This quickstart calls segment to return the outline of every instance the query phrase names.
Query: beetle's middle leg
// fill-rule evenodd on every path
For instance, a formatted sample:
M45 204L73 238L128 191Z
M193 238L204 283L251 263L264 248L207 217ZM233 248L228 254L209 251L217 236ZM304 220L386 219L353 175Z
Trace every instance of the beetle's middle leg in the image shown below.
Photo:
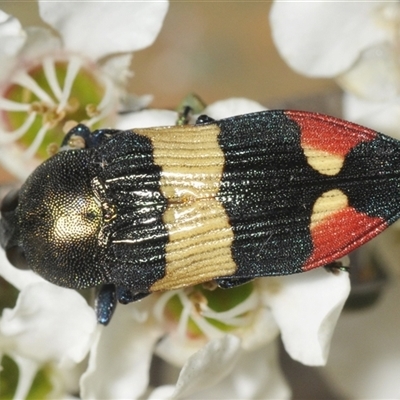
M96 311L97 320L100 324L105 325L109 323L114 312L116 308L118 302L122 304L127 304L132 302L137 301L149 295L151 293L136 293L128 289L121 287L117 287L113 284L103 284L100 288L97 294L95 307Z

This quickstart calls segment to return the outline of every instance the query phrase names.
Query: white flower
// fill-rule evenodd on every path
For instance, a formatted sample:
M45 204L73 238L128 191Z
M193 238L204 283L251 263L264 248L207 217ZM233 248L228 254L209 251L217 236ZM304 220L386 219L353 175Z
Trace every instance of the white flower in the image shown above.
M323 365L326 361L332 332L349 291L348 273L341 273L337 276L320 269L296 276L259 279L252 283L234 289L210 291L198 287L152 295L140 302L118 307L110 324L101 330L91 349L88 368L81 378L81 394L84 399L109 398L139 398L149 393L149 369L153 354L160 356L168 363L182 369L175 384L161 385L149 394L151 399L172 398L222 398L231 399L290 398L290 391L281 372L277 355L277 338L280 331L286 349L293 358L309 365ZM169 111L145 110L121 118L121 127L140 127L164 125L173 125L177 118L177 114ZM263 110L262 105L243 99L232 99L213 104L204 110L205 114L217 119L230 115ZM230 305L220 310L224 298Z
M63 1L53 2L39 1L39 10L43 19L61 35L56 37L50 30L35 27L23 29L17 19L0 11L0 162L19 178L24 179L47 154L46 147L54 142L60 143L64 133L64 124L70 120L83 121L92 128L114 125L119 110L141 108L150 101L148 95L140 98L127 94L124 88L127 78L132 75L129 69L132 52L150 45L158 34L168 7L168 1L148 2L75 2ZM61 398L67 391L64 377L72 373L87 355L97 328L94 311L80 294L72 290L56 287L29 271L21 271L11 267L2 251L0 257L0 275L20 291L16 306L12 309L5 309L0 319L0 361L4 355L10 356L17 364L20 371L15 399L25 398L39 369L50 366L52 383L54 387L51 397Z
M7 337L0 350L19 360L22 354L25 363L20 363L23 372L17 392L26 395L35 371L45 361L56 363L59 370L63 364L76 365L90 348L89 364L80 381L80 396L85 399L110 398L138 398L150 393L150 398L254 398L290 398L290 391L280 369L277 353L277 337L280 331L287 351L297 360L312 365L320 365L325 362L333 329L349 290L348 276L344 272L338 276L319 270L297 276L261 279L239 288L228 290L207 291L197 288L154 294L140 302L118 307L110 325L93 330L93 313L76 292L65 289L57 288L26 271L12 270L4 260L2 273L10 281L20 285L21 293L16 309L5 312L0 324L0 335ZM176 385L162 385L149 393L149 372L153 354L157 354L171 364L182 368ZM173 125L178 113L167 111L145 110L122 117L120 123L133 127ZM263 109L259 104L240 99L232 99L209 106L204 112L215 118ZM62 332L55 348L42 353L40 359L27 351L30 336L35 343L31 348L40 349L49 339L46 335L55 333L49 326L40 332L43 317L51 325L55 323ZM214 308L224 297L231 304L225 309ZM41 294L42 302L31 300L32 292ZM17 335L15 319L22 328L26 335ZM64 347L72 336L77 346ZM27 311L33 316L27 320L23 319ZM76 305L69 308L74 300Z
M15 281L21 291L18 298L17 303L13 309L4 309L0 321L0 355L7 355L14 359L19 368L19 376L17 390L13 398L24 399L28 393L34 378L38 370L47 365L53 364L54 369L70 370L83 360L89 350L96 327L96 319L92 308L90 308L83 297L73 290L61 288L49 283L27 271L19 271L15 269L16 273L10 280ZM5 257L4 252L0 252L0 273L11 278L11 267ZM9 273L3 274L5 269L10 269ZM59 387L59 391L65 388Z
M138 99L127 96L123 89L127 79L131 74L129 70L132 52L149 46L158 34L168 7L168 1L120 2L116 1L100 2L72 2L64 0L56 2L39 1L40 16L59 33L60 37L55 36L50 30L35 27L24 30L16 19L0 11L0 60L2 67L0 73L0 108L2 112L0 120L0 162L20 179L26 178L39 161L46 157L46 148L54 142L61 143L64 125L68 120L82 122L92 128L114 125L116 118L116 112L127 104L131 107L142 107L148 103L149 98Z
M391 135L400 138L400 68L399 60L400 2L357 1L339 2L291 2L275 1L272 8L270 18L274 40L282 56L291 67L304 75L316 77L333 77L344 90L343 111L345 118ZM323 372L347 398L397 398L399 394L398 374L399 343L398 338L400 329L399 310L399 292L398 255L399 243L398 231L394 227L379 236L369 248L374 258L390 269L388 289L373 308L363 311L345 313L339 322L338 330L332 345L332 356Z
M275 1L271 9L270 20L275 43L282 56L289 65L298 72L311 77L334 77L346 93L344 104L344 117L391 135L400 137L400 69L398 61L399 57L400 8L399 2L380 2L376 1L364 2L353 1L343 2L305 2L297 1L291 2Z
M376 304L369 308L357 312L353 310L343 313L333 340L330 359L325 368L321 371L346 398L394 399L398 397L400 390L399 380L400 368L398 361L400 357L399 337L400 327L399 311L400 293L400 278L398 265L400 256L400 249L397 235L389 229L368 245L369 251L374 253L373 260L383 266L389 278L389 282Z
M399 339L400 325L399 313L400 289L400 279L398 278L392 280L376 305L363 311L349 311L342 314L332 342L330 358L325 368L321 371L334 386L342 393L344 398L359 399L397 399L400 391L399 377L400 371L399 361L400 355ZM398 271L398 257L396 263L396 271Z
M47 360L60 370L77 364L89 350L89 365L80 380L80 394L83 399L112 398L138 398L150 393L150 398L205 398L213 397L230 398L290 398L290 391L282 374L277 356L277 338L280 331L287 351L297 360L312 365L320 365L325 362L333 329L349 290L349 282L346 272L336 276L321 269L297 276L261 279L236 289L210 291L197 288L154 294L140 302L118 307L110 324L95 331L93 325L93 312L78 294L67 289L57 288L26 271L11 270L6 261L3 261L1 274L22 290L16 307L6 312L1 320L0 331L3 345L0 350L18 360L23 356L25 363L19 363L24 372L19 382L18 393L26 394L35 371ZM122 116L118 128L166 125L174 125L178 114L170 111L145 110ZM169 363L182 369L176 385L161 385L152 392L149 386L149 372L153 354L157 354ZM213 104L203 112L217 119L231 115L263 110L259 104L243 99L232 99ZM42 353L40 358L26 350L30 347L41 349L54 331L48 327L40 336L43 318L50 325L56 323L62 333L54 348ZM229 299L224 309L214 306L222 303L221 298ZM77 344L71 348L64 346L73 337ZM22 327L23 335L18 335L14 320ZM39 300L29 300L35 293L40 295ZM32 316L25 321L26 312ZM32 335L33 344L26 339Z
M286 349L292 357L309 365L323 365L326 361L332 332L349 290L349 282L346 272L336 276L323 270L316 270L300 276L261 279L255 282L250 298L225 312L218 313L206 307L203 313L198 311L198 305L186 296L185 291L169 292L159 296L155 294L139 303L118 307L113 319L107 328L103 328L91 351L89 366L81 381L82 398L94 399L103 396L110 398L137 398L144 395L148 385L151 359L154 352L171 364L182 368L176 385L162 385L151 394L151 398L220 398L231 399L290 398L290 391L280 369L277 353L277 337L280 330ZM169 318L170 311L164 301L174 296L184 297L185 305L175 322ZM236 327L225 330L220 325L236 323ZM230 289L223 297L235 296ZM214 324L210 322L210 315L214 316ZM199 331L193 328L193 324L197 324ZM163 312L160 319L160 305Z

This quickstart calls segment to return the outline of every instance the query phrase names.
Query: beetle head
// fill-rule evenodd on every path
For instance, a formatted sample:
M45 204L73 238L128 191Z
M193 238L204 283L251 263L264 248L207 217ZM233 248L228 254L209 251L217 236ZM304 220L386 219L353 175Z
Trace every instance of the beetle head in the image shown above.
M94 286L103 282L103 275L98 266L101 249L98 239L103 222L103 215L101 207L94 195L90 185L91 181L87 167L87 152L78 150L59 153L38 167L27 180L19 192L13 192L6 196L1 205L0 241L11 263L18 268L30 268L52 283L65 287L80 288Z
M7 257L12 263L15 266L20 269L25 269L29 268L26 262L22 249L19 245L19 226L16 219L16 209L18 205L19 191L20 190L14 189L7 194L2 201L0 209L1 213L0 226L0 244L5 249Z

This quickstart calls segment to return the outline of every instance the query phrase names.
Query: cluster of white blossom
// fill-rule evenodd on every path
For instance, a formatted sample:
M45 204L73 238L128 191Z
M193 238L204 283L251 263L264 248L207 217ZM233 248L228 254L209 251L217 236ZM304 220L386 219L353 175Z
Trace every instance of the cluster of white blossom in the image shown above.
M344 118L400 139L400 1L355 1L338 2L323 1L313 2L276 0L271 8L270 19L273 37L278 51L290 67L303 75L316 78L333 78L343 90L343 114ZM400 328L399 312L400 284L398 263L399 257L398 221L390 230L377 238L373 247L377 259L384 263L390 274L390 283L384 297L374 309L352 315L344 315L341 321L337 338L334 342L330 361L325 369L331 381L349 398L396 398L399 392L398 376L400 369L397 361L400 356L398 336Z
M229 291L218 290L211 292L198 287L152 295L140 302L118 307L111 323L106 327L98 325L92 308L79 292L52 285L30 271L15 270L7 261L4 252L0 252L0 276L20 292L14 308L4 309L0 319L0 359L7 355L18 365L19 375L14 399L24 399L29 392L34 378L39 370L45 371L51 383L50 398L71 398L77 392L82 399L115 398L137 399L186 398L290 398L290 390L280 369L277 353L278 337L280 333L287 352L295 359L309 365L323 365L326 361L333 330L349 291L348 273L334 275L320 269L304 275L263 279ZM0 111L0 161L18 177L23 180L43 158L50 144L60 139L71 122L83 121L92 128L104 124L121 129L151 126L174 125L178 113L166 110L142 109L148 100L127 94L124 89L132 52L150 45L159 32L168 7L168 2L118 2L118 8L111 2L56 2L38 1L41 17L58 32L60 36L41 28L23 29L16 18L0 12ZM264 109L257 103L244 99L230 99L212 104L203 111L215 119ZM176 383L166 383L155 388L149 386L150 366L154 353L181 370ZM218 309L219 299L231 297L228 308ZM117 111L127 108L133 112L119 115ZM112 26L113 30L104 30L104 26ZM91 40L82 40L83 33Z

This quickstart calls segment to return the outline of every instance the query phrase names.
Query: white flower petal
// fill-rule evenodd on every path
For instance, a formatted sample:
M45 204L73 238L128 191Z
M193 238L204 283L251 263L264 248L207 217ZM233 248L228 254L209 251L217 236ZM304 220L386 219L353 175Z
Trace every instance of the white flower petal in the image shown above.
M280 368L279 362L277 340L255 351L251 352L243 351L230 374L223 380L216 385L207 390L203 390L189 397L192 399L222 399L231 400L252 399L256 400L267 399L289 399L291 396L291 391Z
M342 272L335 274L329 273L323 269L317 269L306 273L279 278L269 278L279 280L277 284L282 284L281 288L266 298L280 328L285 348L292 358L308 365L323 365L327 359L331 337L338 318L349 293L350 285L348 273Z
M95 59L119 52L132 52L146 47L152 44L160 30L168 8L168 1L131 1L127 2L113 1L101 2L91 1L78 3L67 0L53 2L39 1L39 9L41 17L61 34L66 48L72 51L80 52Z
M11 265L7 259L4 250L0 248L0 275L8 282L15 287L20 290L31 284L45 282L44 279L30 270L20 270Z
M60 362L61 366L69 366L81 361L87 353L96 323L95 315L82 296L73 290L61 288L46 282L29 285L21 291L14 309L5 309L0 320L0 333L11 342L13 351L23 357L30 358L40 363L52 361Z
M193 399L227 399L231 400L236 399L289 399L291 392L283 375L280 368L276 341L274 341L256 351L239 351L237 359L233 360L231 364L225 364L221 368L225 371L229 365L230 373L223 379L208 388L204 385L200 385L190 392L174 394L174 387L171 385L160 386L151 393L149 400L178 398ZM187 376L188 381L187 385L190 385L190 376ZM179 379L183 379L183 371ZM201 369L198 374L204 373ZM193 359L200 356L196 354Z
M320 1L316 2L292 1L288 2L283 0L274 2L271 9L270 16L273 38L280 53L285 60L294 70L307 76L326 77L332 77L348 69L357 59L361 51L384 41L390 37L390 31L383 29L378 20L381 2L366 2L350 1L342 2Z
M267 109L259 103L255 101L244 98L229 98L224 100L218 101L206 107L202 113L207 115L212 118L219 120L220 119L227 118L232 116L255 112L263 111Z
M155 348L155 354L170 364L176 367L181 368L185 364L187 360L203 347L205 343L205 340L190 340L184 341L180 335L176 331L171 333L164 336L157 344Z
M248 328L243 335L242 340L242 345L243 349L249 351L254 350L261 347L268 343L272 342L279 334L279 328L275 320L273 315L270 309L260 308L257 312L254 322L251 323Z
M121 114L118 119L116 126L117 129L128 129L161 126L172 126L177 124L178 114L176 111L150 109L126 114ZM219 119L258 111L266 110L267 109L260 104L251 100L243 98L231 98L219 101L212 104L205 108L203 113L215 119Z
M400 373L400 342L399 338L400 326L400 281L393 273L392 278L378 303L371 307L363 310L344 312L340 319L331 346L331 353L327 365L321 371L348 399L398 399L400 391L399 377ZM394 271L398 271L398 255Z
M144 393L148 384L150 364L155 343L163 333L150 319L140 323L134 318L136 311L136 303L125 305L119 305L108 327L99 326L99 334L94 342L91 350L88 368L81 378L81 394L83 399L101 399L105 398L124 399L137 398ZM146 304L150 307L153 299L147 298L141 301L141 305Z
M140 111L148 107L153 100L154 96L149 94L141 95L137 95L129 93L125 93L120 100L118 112L120 113L135 112Z
M46 55L50 53L54 53L62 48L62 44L60 38L56 36L48 29L43 28L39 27L26 27L27 39L24 46L21 50L20 57L24 60L30 61L31 62L35 60L41 60Z
M25 149L17 144L13 143L8 143L10 144L0 146L0 158L2 166L8 171L21 181L25 181L32 172L40 163L37 159L33 159L27 160L24 156Z
M0 81L6 78L11 71L15 63L14 58L20 50L24 44L26 39L26 34L18 20L12 16L0 10L0 62L1 66L0 73Z
M348 93L345 93L343 99L343 115L345 119L363 125L394 137L400 140L400 97L387 101L381 102L369 101L361 99Z
M201 390L214 386L231 372L237 361L241 352L240 339L232 335L227 335L222 338L212 340L195 354L189 358L180 373L173 396L173 398L179 398L186 397Z
M26 39L26 35L18 19L0 10L0 60L4 58L10 58L15 56L19 51L23 45Z
M19 376L18 377L18 383L16 391L14 395L14 399L25 399L28 394L36 374L39 368L39 366L37 362L31 359L18 356L19 355L13 355L13 360L17 363Z
M160 386L153 390L148 398L148 400L164 400L171 399L175 390L175 386L171 385L162 385L164 386Z
M131 113L119 115L118 120L116 124L116 129L126 130L130 129L139 128L143 128L159 126L166 126L175 125L178 117L178 113L173 111L165 110L159 110L149 109Z
M364 51L353 67L348 71L336 78L341 87L345 90L356 96L375 102L380 101L386 101L394 99L400 95L400 69L398 63L398 57L393 47L386 45L379 45Z
M101 70L112 78L114 82L122 87L126 84L128 79L133 76L133 72L130 69L131 62L134 54L129 53L127 54L123 54L114 56L104 61L101 66Z

